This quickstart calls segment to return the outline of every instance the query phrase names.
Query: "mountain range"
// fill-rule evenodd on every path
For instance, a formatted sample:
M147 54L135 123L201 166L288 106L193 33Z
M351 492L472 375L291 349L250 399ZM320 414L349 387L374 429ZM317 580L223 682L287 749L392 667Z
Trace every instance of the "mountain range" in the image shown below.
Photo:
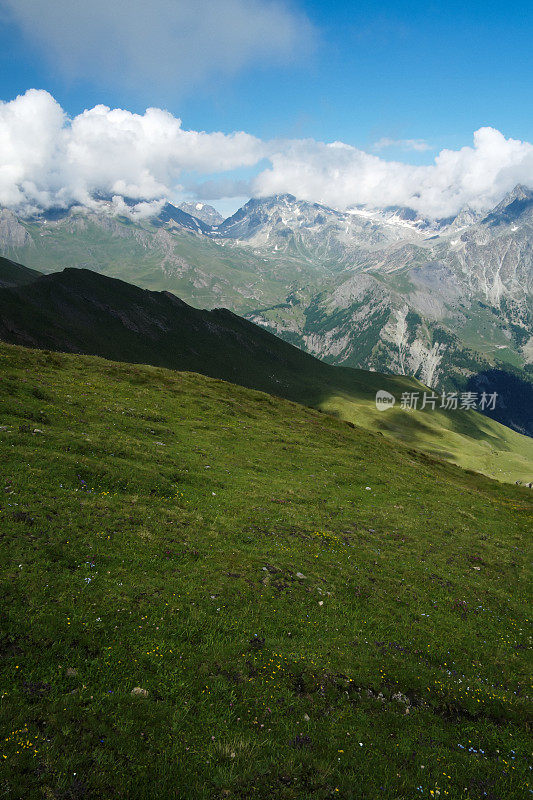
M519 185L486 215L467 208L449 220L429 220L406 208L355 208L342 212L287 195L251 200L225 221L213 208L202 203L165 204L156 216L116 215L112 202L103 198L92 208L55 209L31 218L22 218L7 210L0 212L0 251L7 257L49 273L67 267L87 268L154 290L168 290L193 305L211 308L224 306L331 364L416 376L426 385L448 390L467 390L497 384L500 390L499 419L519 431L533 435L530 404L533 370L533 191Z

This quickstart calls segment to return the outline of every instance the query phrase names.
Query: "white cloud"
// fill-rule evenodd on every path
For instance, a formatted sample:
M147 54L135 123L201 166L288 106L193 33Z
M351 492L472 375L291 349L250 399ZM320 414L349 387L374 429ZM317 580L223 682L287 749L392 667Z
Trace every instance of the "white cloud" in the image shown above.
M101 194L112 197L117 213L124 213L123 196L138 201L133 210L128 206L133 216L146 216L157 211L157 202L185 191L206 201L248 194L259 196L286 193L341 209L362 203L369 206L406 205L429 217L446 217L469 205L482 211L492 207L519 182L533 187L533 144L506 138L494 128L480 128L474 135L473 146L441 151L431 165L417 166L384 159L339 142L328 144L309 139L265 142L244 132L227 134L183 130L181 120L160 109L150 108L142 115L98 105L70 119L51 95L44 91L30 90L12 101L0 104L0 204L27 214L34 210L77 203L93 206ZM250 180L242 178L242 168L262 170ZM191 185L191 173L205 175L207 180ZM264 170L263 158L270 165Z
M375 208L390 205L408 206L425 215L436 218L452 215L467 205L479 210L488 210L519 182L533 187L533 144L506 138L498 131L488 126L475 131L473 147L464 147L459 150L442 150L431 165L417 166L386 160L339 142L325 144L311 140L293 141L277 149L270 157L272 167L262 172L252 185L253 192L260 196L289 192L301 199L318 202L341 209L361 203Z
M401 139L397 140L386 137L383 137L372 145L372 149L375 151L379 151L390 148L398 148L404 150L411 150L419 152L423 152L431 149L431 147L425 140L419 139Z
M106 85L165 87L178 91L187 90L212 78L232 74L251 63L288 61L308 51L314 37L310 23L304 15L291 9L284 0L145 0L40 0L0 0L0 7L4 7L26 35L28 41L40 47L51 63L71 80L75 77L102 81Z
M158 215L165 203L165 199L149 201L142 201L133 205L127 204L122 196L112 196L113 213L127 216L135 220L147 219Z
M172 195L179 186L180 175L187 170L208 174L256 164L267 153L266 145L253 136L240 132L227 135L219 132L209 133L183 130L180 119L161 109L150 108L142 115L100 106L87 110L70 120L51 95L44 91L30 90L9 103L0 103L0 204L28 211L38 207L63 206L73 203L90 204L91 198L98 194L125 196L141 200L153 200Z

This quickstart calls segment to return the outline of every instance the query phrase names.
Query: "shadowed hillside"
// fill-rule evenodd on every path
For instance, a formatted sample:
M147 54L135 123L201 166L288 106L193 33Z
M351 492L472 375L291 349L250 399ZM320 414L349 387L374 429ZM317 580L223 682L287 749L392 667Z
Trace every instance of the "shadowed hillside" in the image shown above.
M26 267L1 256L0 257L0 288L20 286L33 282L42 276L40 272Z

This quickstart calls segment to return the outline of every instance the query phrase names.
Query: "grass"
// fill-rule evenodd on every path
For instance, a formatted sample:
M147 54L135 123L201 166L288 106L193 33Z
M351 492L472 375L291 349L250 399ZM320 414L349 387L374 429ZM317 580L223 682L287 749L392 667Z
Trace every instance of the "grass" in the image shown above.
M0 345L2 500L1 718L5 734L0 751L0 797L57 799L292 798L502 800L527 796L529 779L527 550L533 504L530 491L465 472L311 409L199 375Z

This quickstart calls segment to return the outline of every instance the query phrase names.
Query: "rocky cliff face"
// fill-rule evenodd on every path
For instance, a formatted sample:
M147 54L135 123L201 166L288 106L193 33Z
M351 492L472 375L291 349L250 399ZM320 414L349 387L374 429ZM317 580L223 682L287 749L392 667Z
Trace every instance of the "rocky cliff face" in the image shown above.
M316 293L305 306L256 310L253 315L254 321L274 329L319 356L336 363L409 373L432 385L460 380L474 374L481 364L501 360L518 365L531 364L533 347L533 192L518 186L491 212L482 218L466 210L453 220L441 223L439 232L426 235L427 228L410 219L405 223L413 226L409 240L358 253L359 261L338 273L326 289ZM397 226L398 216L387 216Z
M19 249L31 244L31 238L26 229L12 211L5 209L0 209L0 247L2 252Z

